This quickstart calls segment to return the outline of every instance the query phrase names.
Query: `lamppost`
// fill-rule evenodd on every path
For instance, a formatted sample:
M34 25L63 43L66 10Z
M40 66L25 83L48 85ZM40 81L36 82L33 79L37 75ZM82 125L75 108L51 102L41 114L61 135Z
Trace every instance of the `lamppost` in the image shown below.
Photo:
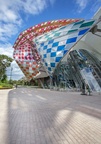
M12 73L13 67L11 67L10 76L10 82L11 84L12 77Z

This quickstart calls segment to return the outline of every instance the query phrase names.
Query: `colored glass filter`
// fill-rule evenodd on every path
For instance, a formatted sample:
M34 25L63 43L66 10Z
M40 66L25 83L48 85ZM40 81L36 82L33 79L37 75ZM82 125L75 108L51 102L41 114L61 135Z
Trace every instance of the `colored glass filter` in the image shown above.
M61 60L65 55L75 44L76 43L85 35L96 22L97 21L91 20L87 21L81 20L81 21L70 24L56 29L44 34L37 37L33 39L34 43L36 43L36 47L41 57L41 59L43 62L43 64L46 68L49 74L52 74L54 71L56 67Z

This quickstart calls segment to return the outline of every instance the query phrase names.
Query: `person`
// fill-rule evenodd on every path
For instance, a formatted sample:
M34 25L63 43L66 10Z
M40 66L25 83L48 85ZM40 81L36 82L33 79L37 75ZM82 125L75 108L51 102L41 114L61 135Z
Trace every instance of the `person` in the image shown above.
M17 89L17 85L16 83L16 87Z
M87 94L89 94L90 96L91 92L90 88L88 84L86 84Z
M52 79L53 87L55 87L55 79L54 75Z
M81 95L86 95L85 90L85 80L83 78L82 83L82 91Z

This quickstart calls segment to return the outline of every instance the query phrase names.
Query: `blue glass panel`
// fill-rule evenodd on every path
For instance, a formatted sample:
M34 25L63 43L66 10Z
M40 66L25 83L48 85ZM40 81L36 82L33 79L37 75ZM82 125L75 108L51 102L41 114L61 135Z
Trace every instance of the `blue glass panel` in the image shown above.
M41 46L44 46L44 43L41 43Z
M64 54L66 54L68 50L66 50L65 49Z
M44 54L43 57L46 58L46 54Z
M89 28L79 31L79 34L77 35L82 35L90 29Z
M56 62L59 62L62 57L56 57Z
M52 68L48 67L48 70L51 71L51 69Z
M66 43L67 45L69 43L76 42L77 37L73 37L75 38L69 38Z
M54 40L51 40L47 43L49 44L53 43Z
M51 63L51 67L55 67L55 63Z
M51 53L51 57L55 57L56 56L56 52L52 52L54 53Z
M57 51L60 51L64 49L65 45L60 45L62 46L58 46Z
M45 63L45 66L47 66L47 63Z
M54 42L56 43L53 43L52 47L58 46L59 42Z
M50 53L51 52L51 48L49 48L48 50L47 48L47 53Z
M45 49L43 50L47 49L47 45L45 45L43 49Z

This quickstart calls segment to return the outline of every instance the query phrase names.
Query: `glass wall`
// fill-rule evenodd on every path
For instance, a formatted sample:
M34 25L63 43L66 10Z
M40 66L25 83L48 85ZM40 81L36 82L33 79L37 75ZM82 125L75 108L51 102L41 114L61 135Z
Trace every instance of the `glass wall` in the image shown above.
M74 88L81 89L82 87L82 81L85 80L85 83L89 85L90 88L94 91L100 91L101 89L101 65L99 60L92 55L89 51L82 49L78 50L74 50L70 52L67 58L67 61L61 61L59 65L57 67L53 75L52 80L52 85L59 88L63 87L64 88L70 88L70 89Z

